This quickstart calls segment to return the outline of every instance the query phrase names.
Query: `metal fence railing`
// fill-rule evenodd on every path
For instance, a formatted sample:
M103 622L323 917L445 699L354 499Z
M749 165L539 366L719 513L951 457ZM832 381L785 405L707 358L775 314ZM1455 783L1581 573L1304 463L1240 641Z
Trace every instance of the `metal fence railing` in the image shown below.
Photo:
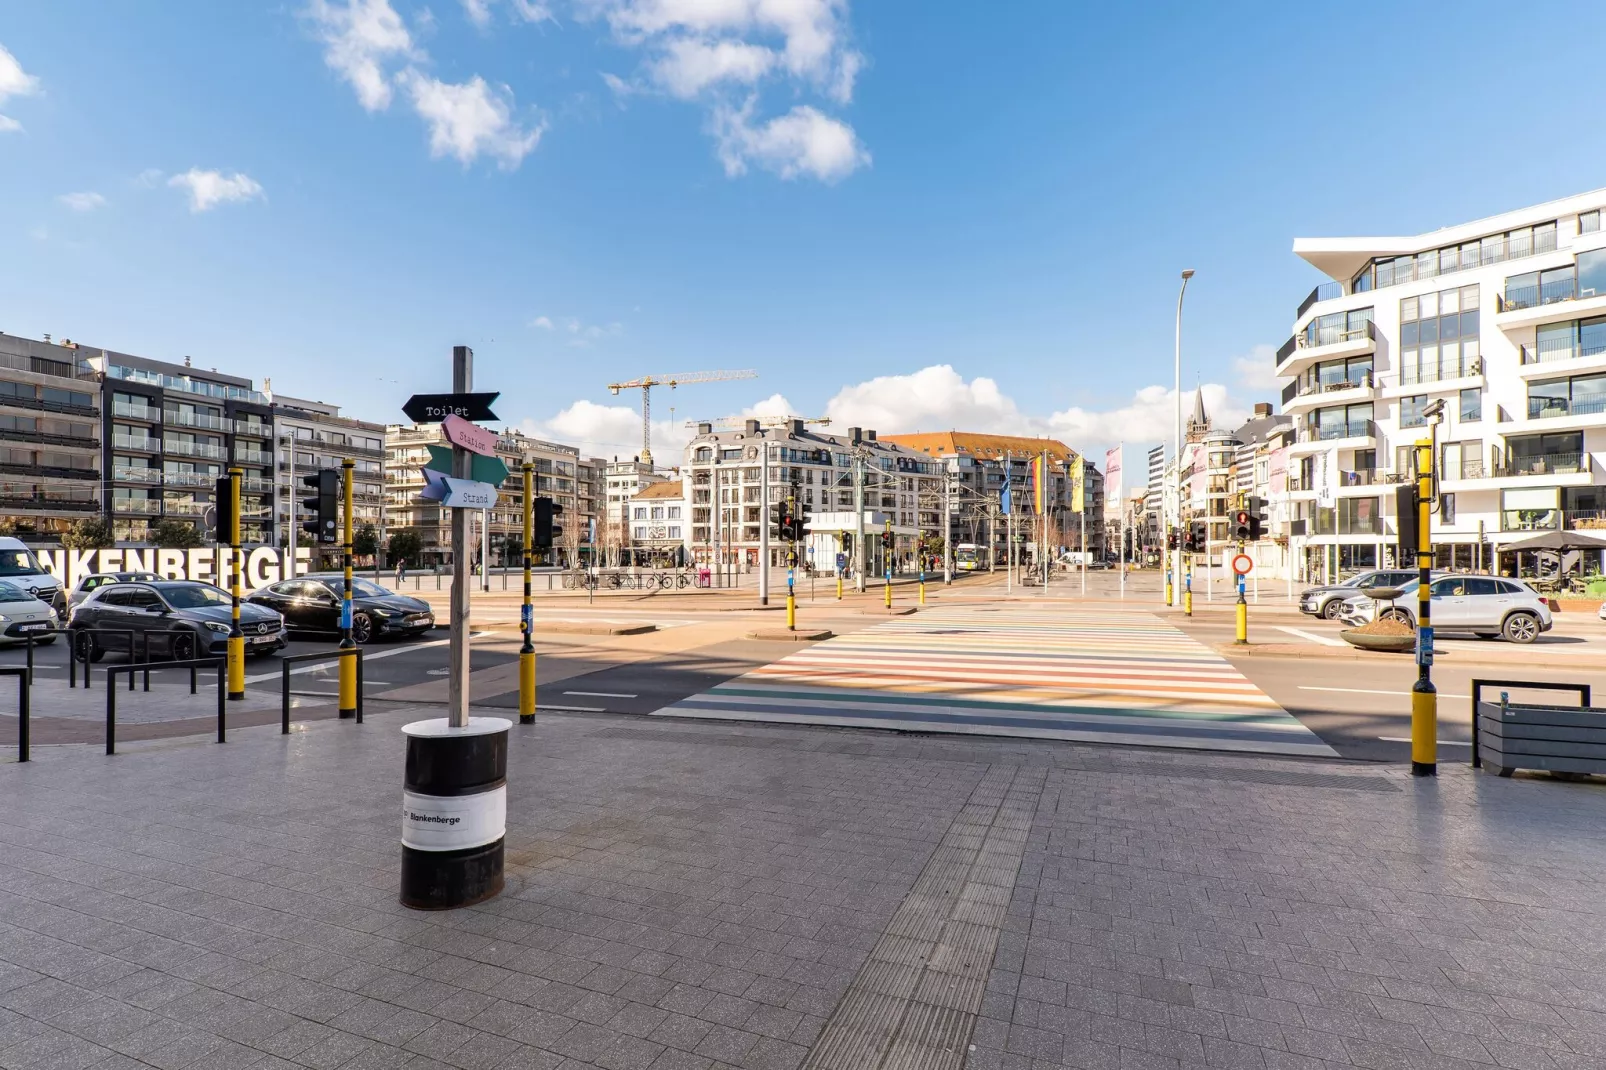
M291 665L296 663L335 660L349 656L356 658L356 695L355 718L357 724L363 723L364 703L364 687L363 650L360 646L327 651L295 655L281 655L281 734L289 734L291 721L290 685Z
M157 671L178 668L189 668L192 672L192 689L194 670L203 667L215 668L217 676L217 743L225 742L227 686L227 659L222 657L148 663L133 662L107 667L106 708L106 755L115 754L117 689L115 682L117 674Z
M30 708L32 673L31 666L0 666L0 676L16 676L18 680L18 732L19 762L29 762L30 730Z

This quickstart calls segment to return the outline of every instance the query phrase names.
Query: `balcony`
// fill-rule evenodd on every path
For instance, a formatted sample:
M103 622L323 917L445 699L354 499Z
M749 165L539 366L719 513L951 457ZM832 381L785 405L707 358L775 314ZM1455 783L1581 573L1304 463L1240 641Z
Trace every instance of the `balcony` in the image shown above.
M188 456L223 461L228 458L223 446L189 442L173 439L165 439L162 448L164 453L176 456Z
M1293 454L1306 454L1324 452L1330 449L1368 448L1374 445L1377 437L1376 421L1356 419L1340 425L1319 428L1307 426L1299 428L1294 442L1289 448Z
M141 452L156 453L163 451L161 440L151 437L142 437L113 434L113 449Z
M1545 476L1587 474L1590 470L1590 455L1586 453L1555 453L1553 454L1527 455L1516 457L1509 456L1500 464L1489 468L1491 478L1505 478L1541 475Z
M1302 319L1311 306L1320 301L1329 300L1343 295L1343 286L1335 280L1317 285L1301 303L1296 312L1296 322Z
M123 465L113 465L113 481L118 482L157 485L161 484L163 480L163 472L157 468Z
M1501 530L1507 532L1527 532L1561 530L1579 530L1597 532L1606 532L1606 511L1590 509L1537 509L1533 510L1507 510L1501 512Z
M230 422L219 416L176 409L163 409L163 421L170 426L182 426L217 431L227 431Z
M1327 405L1366 400L1373 396L1375 379L1369 370L1356 379L1346 379L1333 382L1315 382L1304 380L1297 380L1285 387L1283 395L1283 414L1290 415Z
M113 514L155 516L161 512L161 503L152 499L112 498Z
M1606 344L1573 342L1560 344L1524 345L1520 347L1521 363L1516 371L1520 378L1529 379L1553 376L1560 372L1586 373L1606 370Z
M1340 489L1351 487L1367 487L1402 484L1408 480L1407 474L1391 472L1383 469L1372 468L1370 469L1343 470L1337 471L1337 484Z
M234 450L234 462L263 466L269 466L273 464L273 453L246 448L237 443Z
M1376 516L1368 517L1336 516L1336 510L1319 509L1314 519L1313 532L1316 536L1349 535L1360 535L1379 536L1387 534L1385 523L1382 518Z
M273 429L271 425L249 420L238 419L234 421L234 434L264 439L271 439L273 435Z
M218 477L202 472L171 471L165 473L162 482L167 486L192 487L205 487L210 488L214 486Z
M47 495L37 494L30 495L0 490L0 509L12 510L63 511L90 513L98 512L101 508L97 499L51 497Z
M159 407L144 405L137 405L121 401L114 401L112 408L113 416L122 418L140 420L150 422L160 422L162 418L162 411Z
M1568 398L1554 397L1528 397L1527 416L1529 420L1552 419L1574 416L1598 415L1606 411L1606 391L1594 392L1580 392Z
M1596 293L1593 289L1579 290L1575 274L1566 278L1543 283L1507 287L1504 293L1496 296L1496 321L1503 330L1565 320L1588 317L1606 312L1606 294Z
M212 503L180 500L167 500L165 504L165 513L170 516L204 516L207 510L212 508Z
M1276 357L1276 371L1279 376L1296 375L1313 364L1342 357L1363 355L1375 349L1376 330L1373 322L1369 320L1354 328L1328 328L1319 330L1312 339L1304 331L1289 338L1278 351Z

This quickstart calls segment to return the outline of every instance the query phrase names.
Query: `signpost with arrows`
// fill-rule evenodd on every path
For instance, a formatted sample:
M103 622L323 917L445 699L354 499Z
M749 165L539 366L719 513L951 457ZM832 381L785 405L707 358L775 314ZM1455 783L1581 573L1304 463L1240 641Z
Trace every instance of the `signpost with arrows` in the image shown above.
M491 508L508 469L494 454L497 435L471 421L498 419L490 407L498 393L473 393L473 352L467 345L453 348L452 393L413 395L402 409L415 423L441 423L451 449L432 447L423 495L452 510L452 561L447 716L404 725L407 744L403 806L401 901L416 909L445 909L473 904L496 896L503 888L508 719L470 716L469 573L468 508Z

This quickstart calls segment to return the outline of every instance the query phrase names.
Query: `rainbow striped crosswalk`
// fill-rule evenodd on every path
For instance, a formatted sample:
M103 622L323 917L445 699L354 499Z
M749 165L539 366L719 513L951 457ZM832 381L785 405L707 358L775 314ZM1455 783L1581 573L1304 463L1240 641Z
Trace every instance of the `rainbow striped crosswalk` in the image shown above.
M1218 655L1149 612L1075 608L1052 609L1003 603L987 606L942 607L823 642L660 710L653 715L902 729L1333 757L1337 753Z

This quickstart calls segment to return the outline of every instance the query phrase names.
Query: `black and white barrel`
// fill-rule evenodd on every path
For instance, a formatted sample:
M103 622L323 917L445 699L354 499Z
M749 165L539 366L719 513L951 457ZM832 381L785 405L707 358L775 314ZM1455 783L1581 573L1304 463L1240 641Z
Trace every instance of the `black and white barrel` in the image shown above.
M415 909L446 909L473 904L494 897L503 887L507 752L509 719L473 716L465 727L452 727L444 717L404 725L406 756L403 806L401 903Z

